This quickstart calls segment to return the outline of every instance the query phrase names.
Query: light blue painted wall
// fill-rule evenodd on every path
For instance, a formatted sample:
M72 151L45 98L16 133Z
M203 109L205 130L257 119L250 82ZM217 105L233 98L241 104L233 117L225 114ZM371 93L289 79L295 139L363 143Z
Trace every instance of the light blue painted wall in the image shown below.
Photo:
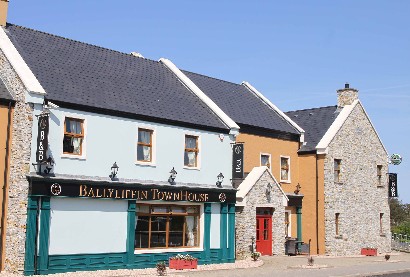
M220 242L221 224L221 215L220 213L221 205L217 203L212 203L211 208L212 213L211 213L210 242L210 248L213 249L217 249L221 248Z
M173 166L178 173L176 181L186 183L215 184L217 175L222 172L225 177L222 185L230 187L232 157L231 150L232 137L224 133L224 141L220 140L219 133L198 130L155 123L66 109L60 108L50 110L49 148L55 161L54 173L65 174L108 177L113 163L117 162L119 169L118 178L165 181L169 178L169 172ZM86 155L85 159L68 158L62 157L62 148L64 121L65 116L84 118L86 127L86 138L85 145ZM154 128L156 138L156 162L154 166L145 166L136 164L137 127ZM184 138L185 134L200 135L200 169L184 169ZM35 149L37 137L37 118L33 117L32 161L35 161ZM35 114L41 114L41 105L35 104ZM34 166L30 170L35 171Z

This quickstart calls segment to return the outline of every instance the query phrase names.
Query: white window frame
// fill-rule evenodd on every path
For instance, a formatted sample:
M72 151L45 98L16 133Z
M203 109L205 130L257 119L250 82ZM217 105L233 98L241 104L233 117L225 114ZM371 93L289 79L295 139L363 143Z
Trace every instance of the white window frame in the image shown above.
M135 152L134 150L135 164L138 165L147 166L151 166L155 167L156 165L156 128L150 125L138 124L136 128L135 143ZM138 161L137 153L138 141L138 131L139 129L143 129L152 131L152 137L151 135L152 143L151 141L152 146L151 153L151 161Z
M292 228L291 229L292 223L291 214L292 216L291 210L287 209L285 209L285 214L288 214L289 224L287 232L288 232L288 237L292 237L291 234L292 236L291 232Z
M280 182L283 183L291 183L291 161L290 156L287 156L281 155L279 161L279 172ZM281 169L282 171L281 166L281 162L282 158L284 158L288 159L288 178L287 180L283 180L282 178Z
M263 155L264 156L269 156L269 167L268 167L271 172L272 168L272 163L271 154L269 153L265 153L261 152L259 157L260 165L261 166L263 166L262 163L261 159Z
M61 158L75 159L80 160L86 160L87 131L87 121L85 117L86 116L70 113L63 113L62 116L62 120L61 137L60 141L61 141L60 147ZM65 125L65 119L67 118L71 118L84 121L83 122L83 126L84 138L82 142L81 148L82 152L81 155L78 155L66 153L63 152L63 142L65 130L64 131Z
M199 247L187 248L188 247L176 248L167 248L139 249L134 249L134 254L153 253L164 253L164 251L168 253L169 252L196 251L204 251L204 220L205 216L204 211L204 205L203 203L191 202L164 202L159 204L163 205L167 205L165 204L174 205L180 205L189 206L196 205L200 206L199 218L200 228L199 232L200 236L199 241ZM140 201L135 204L144 204L159 205L158 201Z
M183 152L182 159L183 169L194 170L200 170L201 168L201 159L202 153L201 136L199 133L193 132L184 132L183 137L182 146ZM197 137L198 150L197 157L197 163L196 167L192 167L186 166L184 161L185 149L185 140L186 136L192 136Z

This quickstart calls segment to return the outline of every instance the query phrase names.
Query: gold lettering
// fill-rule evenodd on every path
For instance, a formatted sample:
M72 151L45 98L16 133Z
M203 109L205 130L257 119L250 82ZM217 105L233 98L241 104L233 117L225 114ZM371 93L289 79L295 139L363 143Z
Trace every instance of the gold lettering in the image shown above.
M118 197L118 189L116 189L115 192L115 198L120 199L120 197Z
M160 191L158 193L158 199L160 200L164 200L164 193Z
M109 198L112 198L112 196L114 189L108 189L109 193Z
M126 191L125 189L125 198L128 199L128 193L131 191L127 189Z
M173 195L173 199L174 201L178 200L179 202L180 198L180 195L182 194L178 193L174 193Z
M96 196L97 198L101 198L102 197L99 193L99 188L97 188L96 191Z
M105 199L106 195L106 189L104 187L103 192L103 196Z
M158 189L151 189L152 195L152 200L156 200L156 198L157 200L156 195L158 191Z
M124 190L122 190L121 197L123 200L124 198Z
M181 191L181 200L184 201L188 201L188 192L186 191Z
M171 200L172 198L173 192L164 192L165 196L165 200Z
M190 198L194 195L191 193L188 194L188 199L189 201L193 201L193 198Z
M148 199L148 191L141 191L142 198L140 198L144 200Z
M87 186L85 185L80 185L80 191L79 196L86 196L87 194Z
M134 199L135 199L135 196L136 192L139 192L135 190L132 190L131 193L131 198ZM138 195L137 198L138 199L139 199Z
M88 197L95 197L93 188L91 187L88 194Z

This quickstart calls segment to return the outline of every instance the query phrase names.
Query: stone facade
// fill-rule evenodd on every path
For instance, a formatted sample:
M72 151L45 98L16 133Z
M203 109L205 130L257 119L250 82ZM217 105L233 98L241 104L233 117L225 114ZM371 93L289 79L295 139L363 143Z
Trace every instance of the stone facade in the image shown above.
M236 259L243 259L250 256L252 249L252 237L255 237L256 233L256 207L272 207L274 210L272 217L272 253L278 255L283 255L285 251L284 245L285 241L285 233L284 216L285 208L283 205L283 194L276 184L274 180L266 170L246 195L246 205L243 207L236 207ZM274 184L270 194L266 193L267 183Z
M347 105L351 105L354 101L358 99L358 90L357 90L353 88L347 88L349 87L346 88L337 90L338 100L338 107L343 107ZM348 85L349 84L345 85L348 86Z
M7 214L5 252L5 270L15 272L19 271L22 272L24 268L25 242L28 189L29 185L25 175L29 172L32 134L33 111L29 104L25 103L25 96L27 91L22 82L6 58L2 51L0 51L0 76L15 99L16 103L14 111L11 147L10 164L10 174L8 196L8 205Z
M360 255L361 248L368 247L377 248L379 253L391 252L390 237L390 214L388 200L387 175L388 169L387 154L368 118L361 104L358 103L349 116L330 144L328 153L325 158L324 166L325 216L325 242L326 254L337 255ZM334 159L341 159L340 182L335 182L334 175ZM382 166L381 182L379 186L377 171L377 165ZM339 213L338 236L336 232L336 213Z

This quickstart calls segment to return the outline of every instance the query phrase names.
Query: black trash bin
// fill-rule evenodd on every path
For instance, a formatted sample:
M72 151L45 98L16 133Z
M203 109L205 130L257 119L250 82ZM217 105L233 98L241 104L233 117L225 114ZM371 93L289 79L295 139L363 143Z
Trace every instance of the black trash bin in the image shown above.
M286 242L285 243L285 253L286 255L293 256L297 254L297 247L296 238L287 238Z

